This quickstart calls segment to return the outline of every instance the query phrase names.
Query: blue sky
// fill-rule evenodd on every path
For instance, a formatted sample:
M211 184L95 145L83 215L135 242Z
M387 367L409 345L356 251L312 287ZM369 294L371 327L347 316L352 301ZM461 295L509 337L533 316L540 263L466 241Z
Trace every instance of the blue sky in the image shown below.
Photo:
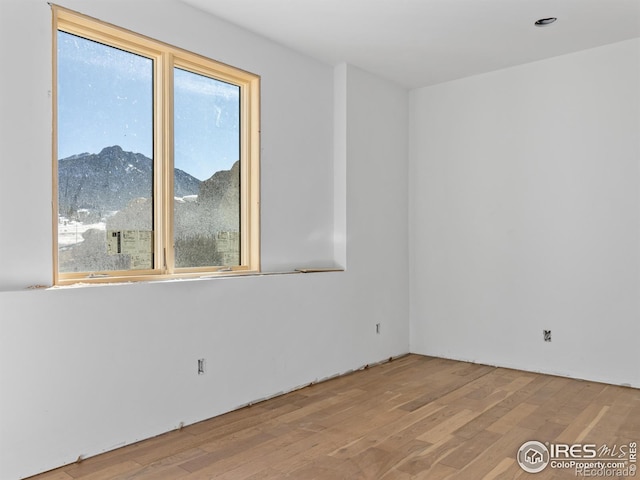
M152 60L59 31L58 36L58 159L85 152L98 153L106 146L119 145L125 150L144 154L151 159L153 146L152 89L153 67ZM179 69L174 69L174 130L175 166L202 180L209 178L216 171L229 169L239 157L239 87Z

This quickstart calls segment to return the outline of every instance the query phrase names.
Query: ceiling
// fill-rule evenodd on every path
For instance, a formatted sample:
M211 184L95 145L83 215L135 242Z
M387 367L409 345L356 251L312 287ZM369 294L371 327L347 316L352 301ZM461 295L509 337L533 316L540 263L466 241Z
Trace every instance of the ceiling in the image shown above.
M640 0L180 0L185 3L219 17L303 53L331 64L346 62L411 88L430 85L633 38L640 37ZM554 16L559 19L553 25L541 28L533 25L537 19Z

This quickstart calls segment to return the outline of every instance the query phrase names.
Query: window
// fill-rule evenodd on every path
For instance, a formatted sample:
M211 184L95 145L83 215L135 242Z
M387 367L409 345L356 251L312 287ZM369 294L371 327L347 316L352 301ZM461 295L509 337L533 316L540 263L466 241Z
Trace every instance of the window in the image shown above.
M259 80L258 76L55 6L54 7L54 139L53 143L54 187L54 279L56 284L174 278L259 270Z

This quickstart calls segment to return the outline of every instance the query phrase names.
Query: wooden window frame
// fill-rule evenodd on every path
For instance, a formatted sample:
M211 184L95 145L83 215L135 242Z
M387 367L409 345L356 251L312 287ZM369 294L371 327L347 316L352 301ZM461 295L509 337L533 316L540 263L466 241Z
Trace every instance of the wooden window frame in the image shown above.
M260 271L260 180L260 76L207 58L58 6L52 4L53 20L53 136L52 149L53 171L53 269L54 285L64 285L76 283L106 283L217 276L244 273L256 273ZM58 208L57 39L59 30L152 59L154 67L153 94L153 172L154 268L147 270L129 270L69 273L58 271ZM173 167L173 67L180 68L240 87L240 265L185 268L175 268L173 241Z

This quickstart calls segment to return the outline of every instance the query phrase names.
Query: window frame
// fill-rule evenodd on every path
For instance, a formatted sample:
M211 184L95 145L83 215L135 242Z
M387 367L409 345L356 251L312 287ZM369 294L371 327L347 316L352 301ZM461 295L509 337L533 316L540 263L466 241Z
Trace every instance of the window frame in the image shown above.
M52 213L53 229L53 270L54 285L66 285L76 283L106 283L216 276L244 273L258 273L260 268L260 79L257 75L101 21L56 5L52 5L53 21L52 157L53 169ZM57 54L57 40L59 30L148 58L153 59L153 263L153 269L69 273L59 271L58 256L58 195ZM173 151L174 141L173 118L173 68L179 68L240 87L240 266L221 265L204 267L176 268L173 241L174 222L173 193L174 170Z

